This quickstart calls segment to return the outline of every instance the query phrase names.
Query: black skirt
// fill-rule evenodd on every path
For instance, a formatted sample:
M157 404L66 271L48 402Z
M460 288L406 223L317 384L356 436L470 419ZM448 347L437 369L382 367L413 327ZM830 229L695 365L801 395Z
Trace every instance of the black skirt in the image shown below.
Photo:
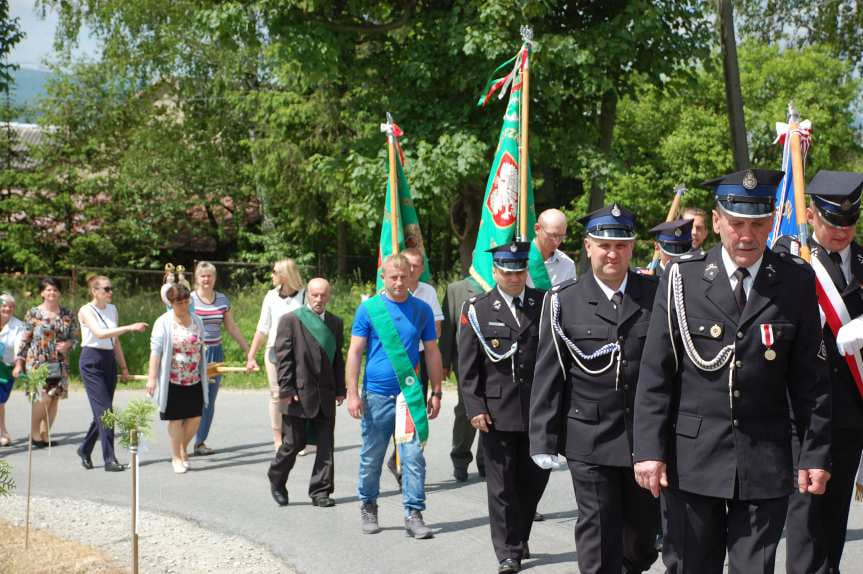
M178 420L197 417L201 416L203 409L203 392L201 383L187 386L169 383L168 386L168 397L166 410L160 413L161 420Z

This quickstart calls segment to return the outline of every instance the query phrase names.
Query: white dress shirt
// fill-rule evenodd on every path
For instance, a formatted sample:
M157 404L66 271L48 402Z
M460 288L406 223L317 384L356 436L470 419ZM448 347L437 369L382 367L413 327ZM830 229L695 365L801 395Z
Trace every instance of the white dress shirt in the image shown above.
M850 244L838 252L840 256L841 260L840 268L846 281L846 285L851 283L850 247ZM833 253L823 246L816 236L813 233L813 235L815 242L822 246L822 247L827 254Z
M628 281L628 271L617 290L613 289L604 283L604 282L594 275L594 278L608 300L611 301L614 294L618 292L622 295L625 293L625 289Z
M735 263L731 257L722 246L721 251L722 262L730 282L732 291L737 288L737 279L733 275L739 266ZM755 278L760 268L763 258L763 253L754 264L746 268L749 273L748 277L745 277L743 281L743 288L748 300L751 289Z
M508 294L498 286L497 288L511 312L517 324L520 326L520 322L516 313L514 301L514 296ZM518 295L521 301L522 307L525 302L525 290L523 289Z
M545 260L544 264L552 286L557 285L567 280L576 278L576 266L573 260L561 250L556 249L549 258ZM527 286L531 287L535 286L529 274L528 273Z

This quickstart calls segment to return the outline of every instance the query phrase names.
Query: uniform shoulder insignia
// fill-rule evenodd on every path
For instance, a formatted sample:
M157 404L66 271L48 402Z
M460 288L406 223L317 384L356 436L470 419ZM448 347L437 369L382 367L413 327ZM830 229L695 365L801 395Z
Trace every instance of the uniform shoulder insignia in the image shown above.
M556 293L571 286L576 284L579 279L578 278L574 279L568 279L552 287L551 291Z
M650 275L638 273L637 275L641 278L641 280L659 284L659 280L660 280L658 276L654 275Z

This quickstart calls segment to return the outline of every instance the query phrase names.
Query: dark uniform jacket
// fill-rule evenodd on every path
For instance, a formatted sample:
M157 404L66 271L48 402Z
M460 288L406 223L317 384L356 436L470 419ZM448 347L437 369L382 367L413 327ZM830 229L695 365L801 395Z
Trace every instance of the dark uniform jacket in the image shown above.
M531 397L530 422L531 454L555 454L562 451L568 459L609 466L632 466L632 428L635 394L639 367L658 282L655 278L629 271L620 314L602 291L594 275L589 271L574 281L568 281L553 289L545 297L540 328L540 342ZM555 291L559 299L559 322L567 338L584 353L589 355L605 345L617 341L622 345L619 380L617 376L617 359L603 374L589 375L573 359L564 342L558 337L556 346L552 330L550 305ZM582 362L589 369L595 371L609 364L610 355ZM566 366L566 377L562 370L559 360Z
M712 360L725 345L734 345L734 380L729 385L729 365L710 373L696 367L683 348L676 312L672 314L677 363L670 343L667 300L670 272L661 279L640 370L635 413L635 461L658 460L667 462L670 487L710 497L747 500L785 497L794 489L789 403L803 432L799 467L829 469L829 434L830 400L813 272L801 259L766 250L741 315L738 311L721 256L721 245L706 252L695 252L678 257L683 288L687 322L693 345L704 360ZM762 325L772 325L775 358L768 361L762 341Z
M458 378L458 356L457 335L459 327L459 319L464 303L472 297L481 294L482 290L474 279L466 278L452 283L447 286L442 306L444 316L439 343L443 368L453 370Z
M346 396L345 375L345 365L342 352L343 344L343 320L327 311L324 322L336 338L336 351L332 364L321 347L293 312L286 314L280 319L274 345L278 377L280 398L299 396L300 400L289 404L283 411L287 415L310 419L315 417L319 412L326 418L333 418L335 414L335 396Z
M863 400L844 357L840 356L836 347L835 336L829 326L825 322L823 330L823 335L831 381L832 399L832 427L859 430L863 431ZM850 266L852 279L841 293L844 302L852 319L863 314L863 288L860 283L863 278L863 249L855 241L850 244ZM813 257L817 257L829 274L835 285L841 285L840 280L844 281L841 270L829 257L828 252L811 238L809 243L812 250ZM783 236L774 247L775 252L788 252L790 245Z
M518 325L499 289L495 287L487 293L468 300L465 304L461 316L458 337L459 361L459 381L468 418L486 413L491 416L494 430L522 432L528 430L527 420L538 340L539 319L544 291L525 287L522 315ZM484 339L496 353L505 353L516 340L518 345L514 363L511 357L495 363L489 360L479 342L473 328L468 324L468 311L471 304L475 307L476 314Z

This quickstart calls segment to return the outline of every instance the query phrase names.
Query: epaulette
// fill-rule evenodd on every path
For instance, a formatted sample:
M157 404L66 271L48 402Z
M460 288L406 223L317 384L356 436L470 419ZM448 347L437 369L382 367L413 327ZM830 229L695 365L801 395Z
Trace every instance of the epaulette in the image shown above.
M681 263L685 263L689 262L698 261L705 259L707 252L703 250L697 250L699 251L694 251L683 254L672 259L673 262Z
M576 284L580 278L572 278L564 281L558 284L553 286L549 291L553 293L556 293L566 288Z
M810 272L814 272L809 263L803 259L799 257L786 252L781 252L777 254L779 260L793 267L798 268L804 269Z
M655 275L650 275L646 274L636 273L636 274L641 280L645 280L650 282L659 283L660 278Z

